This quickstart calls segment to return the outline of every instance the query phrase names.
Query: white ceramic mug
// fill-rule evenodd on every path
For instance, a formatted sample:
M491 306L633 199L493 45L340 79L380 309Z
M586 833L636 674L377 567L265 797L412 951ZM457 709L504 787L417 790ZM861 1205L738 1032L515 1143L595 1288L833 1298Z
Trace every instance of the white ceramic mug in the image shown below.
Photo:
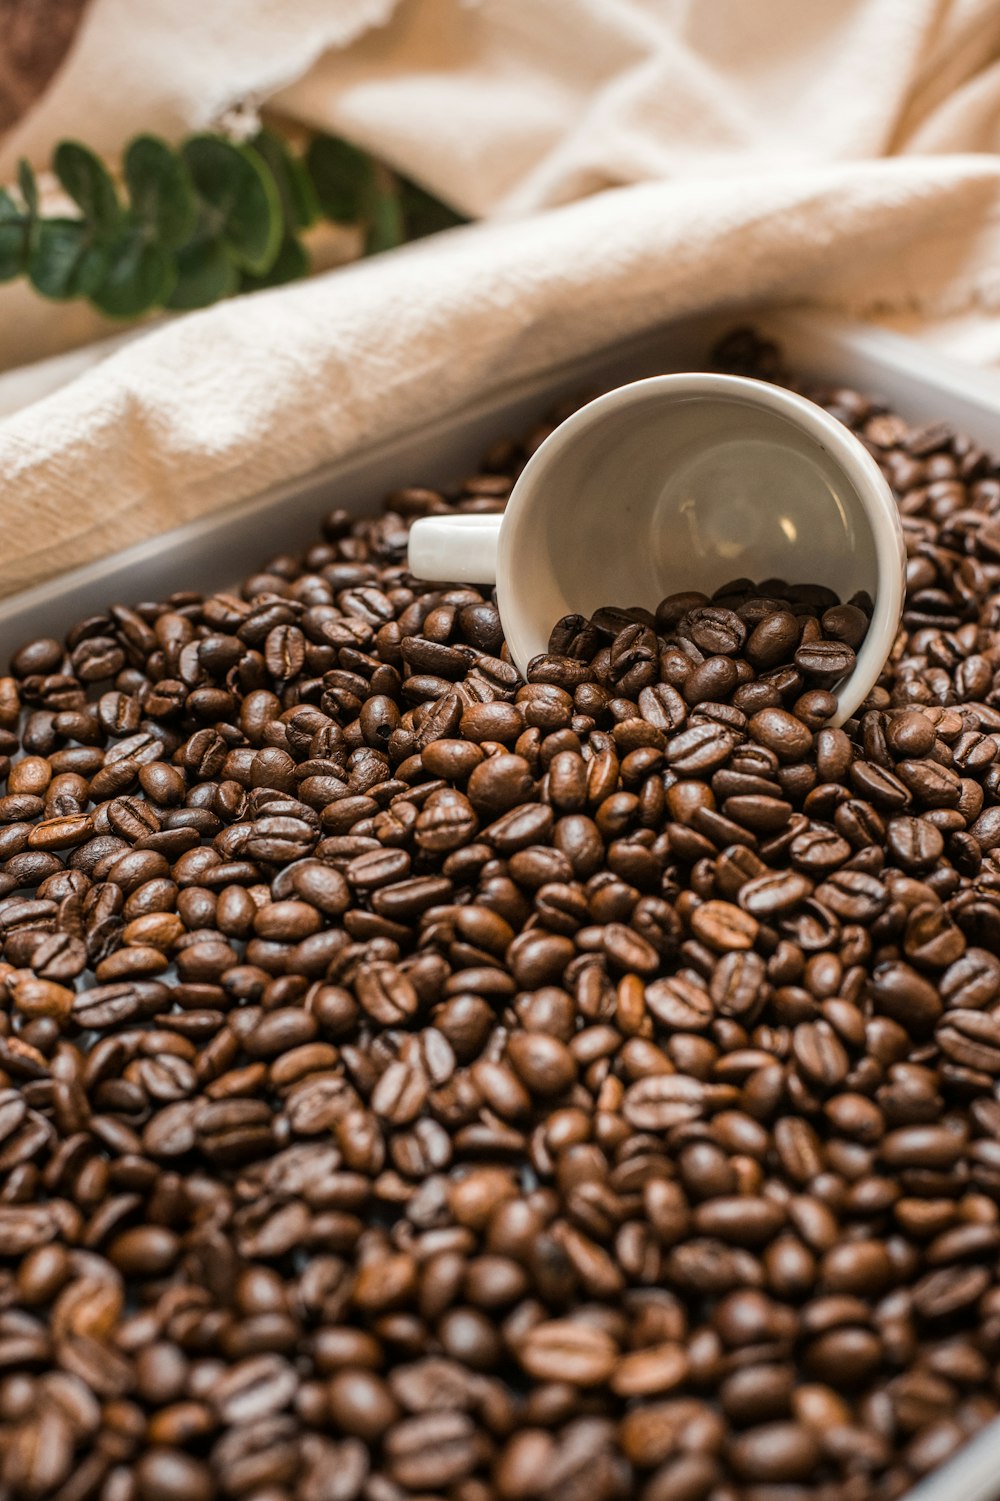
M714 373L663 375L625 385L589 402L553 431L524 466L503 515L436 515L415 521L409 539L409 570L420 579L494 584L510 657L523 674L531 657L546 651L551 628L566 613L589 614L604 605L655 607L662 597L675 591L697 589L710 593L735 577L825 584L847 601L858 590L868 591L876 606L853 672L837 687L837 724L853 714L874 686L893 645L903 603L905 552L896 504L875 460L848 429L806 398L760 381Z

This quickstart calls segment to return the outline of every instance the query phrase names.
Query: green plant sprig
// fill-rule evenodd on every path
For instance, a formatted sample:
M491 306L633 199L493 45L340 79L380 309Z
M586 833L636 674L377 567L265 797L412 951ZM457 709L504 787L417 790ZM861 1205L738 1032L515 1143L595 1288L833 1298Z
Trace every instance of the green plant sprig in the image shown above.
M277 285L305 276L311 267L301 234L321 219L360 227L366 256L463 222L460 216L418 187L343 140L317 134L299 156L278 132L264 127L246 144L215 134L194 134L175 148L155 136L141 135L130 141L123 159L121 191L99 156L78 141L59 143L52 162L54 175L79 212L75 215L43 216L34 172L25 161L20 164L16 191L0 188L0 283L26 276L38 294L60 300L84 297L105 315L127 320L157 308L184 310L206 306L235 293Z

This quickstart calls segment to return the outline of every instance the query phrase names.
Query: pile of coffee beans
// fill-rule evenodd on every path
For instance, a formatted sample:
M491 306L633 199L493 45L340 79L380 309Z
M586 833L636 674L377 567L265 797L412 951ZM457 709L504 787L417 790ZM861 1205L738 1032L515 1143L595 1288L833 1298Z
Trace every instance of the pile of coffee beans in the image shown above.
M664 598L654 613L641 608L603 608L589 618L576 614L563 617L552 631L548 653L529 663L528 680L565 688L576 695L574 706L596 720L609 714L617 724L633 718L668 735L678 731L695 710L744 730L746 720L764 711L792 707L794 717L817 729L828 722L838 705L829 690L852 672L869 626L874 603L864 591L844 605L832 590L816 585L791 586L777 578L758 584L737 578L710 596L690 590ZM738 713L719 716L717 706L730 703Z
M820 398L865 441L898 491L909 555L906 615L885 675L855 720L830 729L831 689L863 637L870 603L770 581L565 623L524 684L509 662L489 593L417 583L404 566L408 521L422 513L498 510L543 429L497 449L453 496L415 487L391 495L377 520L333 512L304 554L274 557L236 592L117 606L16 652L0 694L0 1495L31 1501L892 1501L998 1414L1000 1295L1000 470L977 446L942 426L915 428L857 393L835 389ZM741 334L723 352L728 366L774 374L774 351Z

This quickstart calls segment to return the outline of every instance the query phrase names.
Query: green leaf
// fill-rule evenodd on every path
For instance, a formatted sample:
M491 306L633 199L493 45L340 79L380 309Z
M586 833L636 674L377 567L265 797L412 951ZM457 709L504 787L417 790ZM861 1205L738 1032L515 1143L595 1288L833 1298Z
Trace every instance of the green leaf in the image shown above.
M98 237L111 237L120 229L122 212L115 186L105 166L89 148L76 141L63 141L57 146L54 158L54 169L60 184L81 210L85 219Z
M40 293L51 298L60 299L91 295L103 280L107 270L108 258L106 247L94 244L86 224L80 220L56 218L38 221L36 242L30 251L28 269L31 283Z
M281 285L305 277L310 271L309 257L305 249L297 239L290 235L286 235L278 255L270 270L260 278L245 272L241 278L241 291L254 291Z
M33 217L37 215L38 209L38 192L37 185L33 170L27 160L22 158L18 165L18 186L29 216Z
M133 318L153 307L164 305L173 290L177 275L172 257L164 247L146 241L138 231L134 231L109 249L110 264L103 280L91 297L93 304L104 313L117 318Z
M175 249L187 242L194 232L197 221L197 200L191 176L183 160L163 141L151 135L141 135L131 142L125 155L124 174L134 215L150 237L164 247Z
M417 239L455 227L468 222L462 215L407 178L400 178L399 182L402 211L407 241Z
M374 168L371 159L348 142L326 135L318 135L310 142L306 157L306 164L322 210L328 219L341 223L356 223L363 219L373 190Z
M206 218L211 237L221 240L238 268L257 274L264 274L273 263L280 248L283 230L283 219L280 197L272 176L258 154L249 147L236 145L217 137L202 135L187 140L182 151L197 191L207 208Z
M286 227L294 230L310 227L320 216L320 206L312 180L301 158L293 154L281 136L268 129L261 129L251 143L271 172L281 198Z
M399 177L348 142L326 135L315 136L301 158L277 132L262 128L249 146L206 133L189 138L178 152L157 137L142 134L129 144L123 163L128 202L124 207L110 173L93 151L78 141L62 141L55 150L54 169L63 188L79 207L82 218L40 219L38 189L31 165L22 159L18 169L19 197L0 189L0 282L26 272L37 291L52 298L89 297L102 312L127 319L158 305L181 309L207 306L237 291L276 286L308 274L309 257L298 235L320 216L361 227L368 255L463 222L462 217L408 179Z
M399 194L393 181L389 180L377 183L366 206L367 225L364 252L366 256L395 248L404 243L406 237Z
M0 187L0 283L14 279L23 272L27 248L27 220L8 193Z
M175 310L188 310L208 306L232 294L239 288L239 274L224 245L219 240L201 239L183 247L176 255L177 281L166 305Z

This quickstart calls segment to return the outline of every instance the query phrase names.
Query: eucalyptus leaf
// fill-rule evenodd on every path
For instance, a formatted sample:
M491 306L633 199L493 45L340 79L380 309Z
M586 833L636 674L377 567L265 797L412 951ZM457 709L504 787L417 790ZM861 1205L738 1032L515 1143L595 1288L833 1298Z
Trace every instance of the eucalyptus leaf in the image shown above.
M124 160L124 175L134 216L150 238L169 249L179 248L191 238L197 222L197 199L190 173L182 158L163 141L151 135L136 137L129 145Z
M101 283L107 271L108 257L105 247L94 243L86 224L81 220L54 218L39 220L36 240L29 253L28 270L32 285L43 295L59 300L91 295Z
M138 229L108 249L109 263L104 279L90 298L99 310L113 317L124 318L136 317L154 307L164 305L173 290L177 277L174 261L167 249L144 239Z
M0 283L14 279L23 272L27 246L27 220L14 201L4 189L0 188Z
M18 163L18 186L28 214L32 217L36 216L38 211L38 192L36 178L30 164L23 157Z
M239 273L223 244L219 240L201 239L181 248L176 255L177 280L166 304L174 310L189 310L207 306L237 291L239 287Z
M270 170L281 198L286 228L292 230L307 228L316 222L321 212L315 188L303 161L290 150L286 142L275 132L266 128L257 133L251 144Z
M328 219L341 223L357 223L365 217L373 189L374 169L371 159L348 142L326 135L318 135L311 141L306 156L306 164L323 212Z
M301 278L309 274L310 266L308 254L300 241L290 235L286 235L278 255L270 270L259 278L245 272L241 279L241 290L253 291L281 285Z
M207 210L205 216L212 236L224 244L237 268L259 275L265 273L273 263L281 246L283 223L281 200L273 178L259 155L249 147L236 145L217 137L201 135L189 139L182 149L196 189Z
M376 180L365 208L366 232L364 250L366 256L395 248L404 243L406 236L399 193L395 183L386 175L384 179Z
M109 238L117 232L121 224L122 212L114 182L102 162L89 148L76 141L63 141L57 146L53 163L56 176L66 192L80 208L86 221L92 228L96 236Z

